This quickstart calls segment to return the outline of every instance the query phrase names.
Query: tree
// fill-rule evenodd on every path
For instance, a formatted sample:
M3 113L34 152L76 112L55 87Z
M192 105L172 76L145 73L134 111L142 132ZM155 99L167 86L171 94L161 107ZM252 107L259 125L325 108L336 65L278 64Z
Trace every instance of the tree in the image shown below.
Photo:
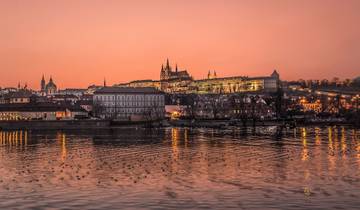
M330 107L328 96L324 95L321 95L320 98L320 102L322 106L320 114L321 112L322 116L325 112L329 112L329 105Z
M356 77L358 78L353 79L352 84L352 86L356 87L360 87L360 77Z
M97 101L95 101L93 102L92 115L95 117L99 117L100 119L103 115L104 116L106 109L105 111L105 107L101 102Z
M146 122L147 121L149 122L154 121L158 121L162 119L163 117L164 111L159 105L158 107L158 103L154 101L148 108L144 109L143 113L142 114Z
M186 112L187 112L190 119L195 119L196 117L197 108L198 102L199 97L195 94L190 94L185 97Z
M242 120L241 121L243 126L246 127L246 126L248 119L247 107L246 102L246 98L245 94L241 93L237 93L239 94L234 94L230 97L229 101L230 109L232 110L232 114L233 118Z
M279 87L276 92L275 95L275 106L276 114L277 118L280 118L283 112L283 96L284 94L282 88Z
M338 86L337 85L340 81L341 80L337 77L334 77L331 82L331 85L334 87Z
M224 99L220 96L223 96L220 94L212 94L214 95L209 95L208 100L209 103L208 103L210 111L211 111L214 119L218 119L221 114L223 114L224 108Z
M253 123L253 127L255 127L257 118L258 116L257 111L258 111L257 107L258 109L257 105L258 105L257 101L258 97L256 96L251 96L250 99L251 114L251 118Z

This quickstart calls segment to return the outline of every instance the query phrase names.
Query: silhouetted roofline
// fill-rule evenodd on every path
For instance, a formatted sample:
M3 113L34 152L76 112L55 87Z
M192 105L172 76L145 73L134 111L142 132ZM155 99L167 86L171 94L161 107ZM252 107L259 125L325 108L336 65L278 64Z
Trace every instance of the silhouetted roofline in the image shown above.
M135 94L133 93L142 94L163 94L163 92L151 87L104 87L100 89L95 91L94 94L121 94L119 93L128 94Z
M64 105L47 102L42 102L44 103L29 103L23 104L18 103L8 104L0 104L0 112L52 112L69 110L72 111L86 111L79 106L69 105Z

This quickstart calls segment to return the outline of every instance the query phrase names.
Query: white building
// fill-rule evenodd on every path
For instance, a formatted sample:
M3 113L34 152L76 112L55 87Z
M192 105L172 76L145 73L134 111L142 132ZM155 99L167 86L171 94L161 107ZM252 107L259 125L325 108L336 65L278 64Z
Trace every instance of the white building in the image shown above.
M146 87L137 88L127 87L105 87L101 89L94 92L93 101L93 111L96 116L103 118L117 119L137 121L140 120L158 120L164 118L165 108L165 98L164 93L154 88Z

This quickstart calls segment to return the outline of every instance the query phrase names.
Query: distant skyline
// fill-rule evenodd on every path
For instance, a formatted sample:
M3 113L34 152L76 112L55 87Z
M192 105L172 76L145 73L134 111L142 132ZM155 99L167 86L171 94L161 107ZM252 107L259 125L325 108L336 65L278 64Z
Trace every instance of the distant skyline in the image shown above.
M281 0L198 0L194 1L166 0L141 1L137 0L65 0L57 1L35 0L28 1L12 0L0 0L0 87L17 86L18 82L27 83L30 88L39 89L41 77L45 75L47 81L51 75L59 88L72 87L86 87L92 84L102 85L105 76L108 85L134 80L151 79L159 79L161 65L168 57L174 68L177 62L180 69L187 69L195 79L205 78L209 70L216 70L218 77L235 76L268 76L276 68L284 80L310 79L353 78L360 75L360 29L359 25L360 15L360 1L356 0L341 1L337 0L305 0L301 1Z

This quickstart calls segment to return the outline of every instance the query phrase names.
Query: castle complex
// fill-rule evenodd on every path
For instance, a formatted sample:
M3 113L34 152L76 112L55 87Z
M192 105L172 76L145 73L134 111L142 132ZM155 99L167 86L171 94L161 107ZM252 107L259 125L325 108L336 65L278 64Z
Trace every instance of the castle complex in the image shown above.
M209 71L206 79L194 80L187 70L179 70L177 64L174 71L167 59L165 67L162 65L160 73L160 80L139 80L117 85L117 86L128 87L154 87L167 93L194 93L201 94L222 93L255 92L274 92L279 88L280 78L276 70L269 76L259 77L249 77L243 76L223 77L221 78L217 77L216 71Z

